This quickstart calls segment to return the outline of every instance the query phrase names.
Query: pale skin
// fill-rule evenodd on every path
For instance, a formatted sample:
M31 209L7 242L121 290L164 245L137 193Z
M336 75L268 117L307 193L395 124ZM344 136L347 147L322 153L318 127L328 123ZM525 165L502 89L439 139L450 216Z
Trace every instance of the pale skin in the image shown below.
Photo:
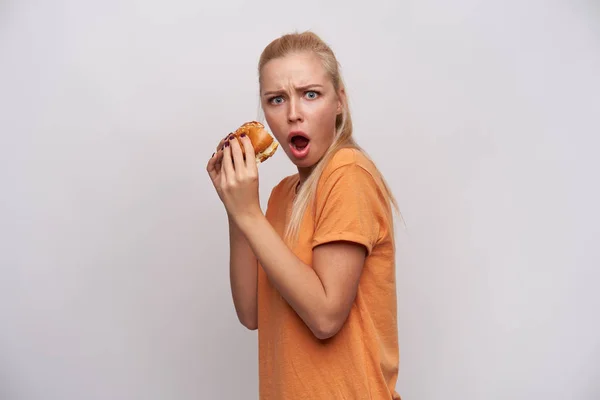
M259 262L274 286L318 339L331 338L340 330L347 318L354 300L366 255L365 247L354 243L344 242L327 243L314 248L312 265L305 264L290 250L268 221L260 207L258 191L259 175L252 146L248 138L244 136L241 141L247 155L244 159L238 140L224 141L224 145L208 162L207 169L216 190L227 211L230 231L230 278L233 301L240 322L249 329L257 329L257 270ZM322 156L333 141L336 115L341 113L344 90L336 90L317 56L306 54L293 54L270 61L264 66L261 79L261 100L266 119L281 147L298 169L301 184L310 173L311 168ZM308 157L296 160L290 150L288 133L300 129L309 136L311 148Z

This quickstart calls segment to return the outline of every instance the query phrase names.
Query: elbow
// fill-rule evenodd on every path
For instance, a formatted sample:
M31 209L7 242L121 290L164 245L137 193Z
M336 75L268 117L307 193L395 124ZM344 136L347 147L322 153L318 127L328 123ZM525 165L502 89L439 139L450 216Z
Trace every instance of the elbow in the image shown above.
M249 330L253 331L258 329L258 321L256 313L252 313L246 312L248 313L240 313L238 314L238 318L240 322L243 326Z
M345 317L342 317L338 315L322 315L315 321L310 329L315 337L320 340L326 340L331 338L335 336L341 329L345 321Z
M251 331L254 331L258 329L258 325L255 323L242 323L242 325L246 328Z
M257 330L258 329L258 325L256 320L246 319L239 318L241 324L246 328L251 331Z
M239 321L243 326L249 330L253 331L258 329L258 324L257 317L256 313L248 312L243 312L239 311L238 310L237 315Z
M321 329L319 330L313 330L313 333L316 338L320 340L326 340L331 338L336 335L337 331L338 330L332 329Z

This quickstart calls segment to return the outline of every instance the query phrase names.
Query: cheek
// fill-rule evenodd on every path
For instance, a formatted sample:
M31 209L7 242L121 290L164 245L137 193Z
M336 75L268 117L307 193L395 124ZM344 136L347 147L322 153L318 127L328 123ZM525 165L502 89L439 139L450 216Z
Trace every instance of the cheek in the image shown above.
M265 111L265 118L271 133L274 138L278 142L283 145L287 142L287 128L286 123L281 121L281 119L273 116L274 115L268 115ZM284 149L286 152L288 151L287 146L285 146Z
M320 127L321 135L318 135L324 138L324 140L329 141L333 139L335 132L335 126L337 105L333 104L327 104L322 107L315 113L316 119Z

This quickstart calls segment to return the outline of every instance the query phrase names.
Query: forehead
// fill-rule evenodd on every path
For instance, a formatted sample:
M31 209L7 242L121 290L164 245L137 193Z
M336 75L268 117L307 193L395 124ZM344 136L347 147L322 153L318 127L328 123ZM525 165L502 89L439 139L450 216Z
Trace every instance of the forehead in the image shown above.
M272 90L285 88L290 85L297 86L301 86L313 84L318 84L325 85L328 80L327 74L318 56L312 53L293 53L280 58L273 59L264 65L261 76L261 85L264 90Z

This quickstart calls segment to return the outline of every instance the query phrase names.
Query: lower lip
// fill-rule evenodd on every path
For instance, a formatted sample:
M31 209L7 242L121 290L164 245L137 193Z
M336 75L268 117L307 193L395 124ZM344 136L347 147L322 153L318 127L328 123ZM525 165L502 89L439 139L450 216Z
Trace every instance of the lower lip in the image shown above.
M290 143L290 148L293 156L297 159L301 159L305 158L308 154L310 146L310 141L302 150L298 149Z

